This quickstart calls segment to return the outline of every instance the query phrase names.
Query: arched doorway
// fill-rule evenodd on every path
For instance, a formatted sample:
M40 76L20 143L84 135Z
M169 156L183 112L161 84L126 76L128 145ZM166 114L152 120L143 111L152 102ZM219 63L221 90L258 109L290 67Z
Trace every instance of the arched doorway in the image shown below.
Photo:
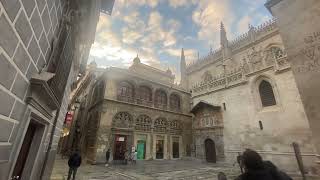
M215 145L214 141L210 139L206 139L205 142L205 149L206 161L212 163L216 163L216 154Z

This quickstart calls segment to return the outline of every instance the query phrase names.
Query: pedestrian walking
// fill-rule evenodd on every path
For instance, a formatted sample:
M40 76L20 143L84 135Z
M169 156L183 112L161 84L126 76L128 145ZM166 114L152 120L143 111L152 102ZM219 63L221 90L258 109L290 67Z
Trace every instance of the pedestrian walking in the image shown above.
M110 150L109 148L106 152L106 165L104 166L108 166L110 155Z
M124 154L124 164L127 165L128 164L128 160L130 160L129 157L129 153L127 149Z
M133 154L133 163L136 164L137 158L137 150L135 150Z
M70 180L72 175L74 177L71 179L75 180L76 172L77 174L77 169L80 167L82 159L81 158L80 152L77 149L70 157L68 161L69 169L68 176L67 180Z

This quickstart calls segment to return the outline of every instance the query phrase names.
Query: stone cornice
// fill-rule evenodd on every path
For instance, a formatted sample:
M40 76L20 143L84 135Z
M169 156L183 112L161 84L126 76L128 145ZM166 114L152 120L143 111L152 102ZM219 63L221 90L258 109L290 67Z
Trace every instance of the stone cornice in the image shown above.
M265 6L272 14L271 8L283 0L267 0L266 4L265 2Z
M141 75L131 72L127 71L129 70L118 68L113 67L108 70L107 71L108 74L108 71L117 71L121 73L125 73L136 78L138 78L149 82L155 84L162 86L166 86L164 87L175 90L186 94L190 95L190 92L187 91L180 88L176 85L175 84L171 84L171 85L159 82L154 81L140 76Z
M178 112L171 111L157 108L148 106L146 106L138 104L127 102L115 100L116 99L105 98L104 101L108 101L124 104L128 105L135 106L142 108L150 109L158 111L160 111L173 114L178 115L190 117L193 117L191 116L193 115L189 114Z

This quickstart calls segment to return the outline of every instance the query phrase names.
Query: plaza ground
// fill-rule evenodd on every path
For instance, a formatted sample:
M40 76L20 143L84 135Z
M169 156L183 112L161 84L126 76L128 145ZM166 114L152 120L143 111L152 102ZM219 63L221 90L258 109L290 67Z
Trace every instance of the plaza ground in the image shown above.
M107 167L103 164L94 165L90 165L85 163L82 164L77 173L76 180L216 180L218 172L223 172L227 175L229 180L234 179L239 173L239 169L237 165L225 164L220 163L218 164L204 163L199 161L191 160L154 160L152 161L138 161L136 165L111 165ZM59 156L55 161L54 168L52 173L51 180L66 180L68 171L67 159L61 159ZM295 180L302 179L297 175L291 175ZM318 179L310 177L307 179Z
M95 165L91 165L83 163L81 167L78 170L76 179L79 180L199 180L212 180L216 179L218 172L223 172L227 174L231 180L239 173L237 166L233 167L225 164L213 164L203 163L198 161L188 160L161 160L157 161L153 161L138 161L136 165L111 165L107 167L103 164ZM62 180L67 179L68 168L66 159L61 159L60 157L56 159L53 171L52 173L51 180Z

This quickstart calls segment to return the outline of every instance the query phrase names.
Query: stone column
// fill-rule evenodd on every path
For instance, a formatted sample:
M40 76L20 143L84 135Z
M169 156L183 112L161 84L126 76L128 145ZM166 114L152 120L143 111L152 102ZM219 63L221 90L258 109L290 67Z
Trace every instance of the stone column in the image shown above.
M291 65L293 72L301 97L313 136L318 155L320 152L320 78L320 22L319 24L320 16L320 0L269 0L266 4L266 6L277 19L277 23L279 28L282 39L288 55L288 59Z

